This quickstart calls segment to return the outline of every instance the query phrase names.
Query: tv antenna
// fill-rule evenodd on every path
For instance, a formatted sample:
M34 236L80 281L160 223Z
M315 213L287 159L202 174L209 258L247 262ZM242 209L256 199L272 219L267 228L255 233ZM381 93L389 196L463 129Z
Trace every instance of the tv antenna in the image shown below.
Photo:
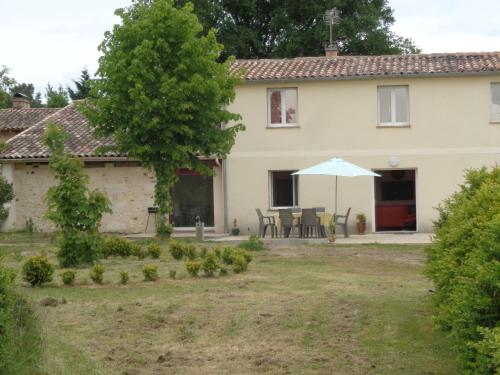
M336 46L333 40L333 26L339 24L341 19L340 14L340 13L337 8L333 8L331 9L326 11L323 17L324 21L327 25L329 25L330 38L328 47L332 48Z

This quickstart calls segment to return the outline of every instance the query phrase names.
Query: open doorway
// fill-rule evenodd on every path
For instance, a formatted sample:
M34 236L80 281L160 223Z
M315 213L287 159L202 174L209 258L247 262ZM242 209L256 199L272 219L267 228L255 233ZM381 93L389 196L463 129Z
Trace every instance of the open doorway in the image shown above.
M175 227L194 227L196 224L196 218L199 217L202 222L204 222L206 227L214 227L214 211L213 176L203 176L193 171L188 171L184 170L179 173L179 178L172 190L173 210L172 220Z
M376 231L416 231L417 226L416 213L416 170L409 170L396 169L394 170L379 170L374 171L382 176L375 179L375 219Z

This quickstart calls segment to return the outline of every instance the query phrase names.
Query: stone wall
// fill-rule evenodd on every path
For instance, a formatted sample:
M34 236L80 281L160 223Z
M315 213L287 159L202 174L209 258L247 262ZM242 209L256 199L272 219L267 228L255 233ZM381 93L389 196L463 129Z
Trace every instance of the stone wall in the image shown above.
M152 173L140 167L125 163L113 162L100 163L89 163L86 171L90 178L90 188L104 191L108 196L112 204L113 214L105 214L100 231L109 232L137 233L145 231L147 216L147 207L153 205L154 195L154 177ZM53 174L48 168L47 164L30 163L14 164L15 216L14 225L16 229L23 229L27 220L31 217L37 230L49 231L54 229L52 223L43 217L47 209L44 198L48 188L54 184ZM148 231L154 231L154 220L149 226Z

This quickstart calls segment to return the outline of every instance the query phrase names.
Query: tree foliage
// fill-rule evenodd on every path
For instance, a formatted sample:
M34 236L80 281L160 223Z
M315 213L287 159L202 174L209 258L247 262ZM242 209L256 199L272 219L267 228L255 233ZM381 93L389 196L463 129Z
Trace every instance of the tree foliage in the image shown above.
M35 89L33 83L19 83L13 78L9 76L9 69L4 66L0 66L0 109L9 108L12 106L12 98L15 93L19 93L23 94L29 98L30 102L30 106L33 108L39 108L44 106L41 100L41 94L38 92L35 93Z
M46 216L61 230L62 236L59 242L58 258L62 267L71 267L83 264L90 264L100 256L101 240L98 230L104 213L111 213L110 203L106 195L98 190L89 191L87 186L89 179L84 170L83 162L79 159L65 155L64 148L65 133L56 125L50 124L44 134L44 142L51 152L49 159L49 167L55 174L57 185L50 187L46 196L46 201L48 208Z
M145 166L156 173L155 202L159 207L160 217L158 228L159 234L168 232L167 216L171 209L170 191L176 180L176 169L181 168L191 168L203 174L210 174L211 170L199 160L199 156L210 156L225 157L231 149L237 132L242 128L241 123L226 127L221 124L239 121L240 116L224 109L235 97L234 85L240 80L229 74L229 61L222 63L217 62L223 47L217 43L214 31L209 31L205 36L201 36L202 28L189 4L179 9L175 8L170 0L136 0L129 8L116 10L116 14L122 19L122 23L114 26L113 31L105 34L105 38L99 48L103 55L100 59L98 73L100 79L94 84L93 97L84 110L99 136L114 135L117 150L128 153L129 157L141 160Z
M443 202L439 209L439 218L436 223L436 239L428 251L427 273L435 283L437 309L436 320L440 327L450 332L461 354L465 369L464 374L491 374L500 372L500 182L500 167L495 167L489 171L485 168L468 171L461 189Z
M56 90L48 83L46 89L46 94L45 94L47 102L47 108L60 108L64 107L68 105L68 95L65 89L60 85Z
M341 19L340 24L334 27L333 37L338 42L342 55L366 55L416 53L420 51L411 40L397 35L389 29L394 22L393 12L386 0L245 0L238 1L228 0L176 0L176 4L181 6L189 2L193 3L198 16L205 29L216 28L218 39L225 47L223 56L235 56L239 58L268 58L324 55L324 47L329 37L328 27L322 19L326 10L336 7L340 11Z
M91 88L91 84L92 80L88 72L87 68L84 68L81 73L79 80L73 80L75 87L75 91L71 87L67 87L67 91L69 96L72 100L79 100L84 99L89 96Z

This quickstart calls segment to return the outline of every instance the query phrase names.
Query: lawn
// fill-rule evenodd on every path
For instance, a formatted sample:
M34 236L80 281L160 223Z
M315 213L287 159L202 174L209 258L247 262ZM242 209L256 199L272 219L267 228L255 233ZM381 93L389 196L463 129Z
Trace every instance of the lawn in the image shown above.
M88 276L88 269L78 270L76 287L62 287L58 269L52 283L40 288L30 288L18 278L20 289L34 301L42 327L45 347L42 370L50 374L316 374L456 374L458 365L449 343L443 334L433 329L431 314L432 284L422 275L424 258L422 245L360 245L355 246L333 245L273 245L267 251L256 254L246 273L213 278L187 276L182 263L172 259L163 243L163 254L159 260L115 259L105 260L106 271L103 286L93 285ZM45 250L55 263L53 238L48 236L17 234L2 234L0 241L8 265L19 270L25 256ZM159 265L160 280L154 282L144 282L140 270L145 262ZM66 301L56 306L43 306L38 302L47 297ZM128 271L131 277L128 285L119 285L119 272L123 270ZM176 268L178 279L170 280L168 272Z

